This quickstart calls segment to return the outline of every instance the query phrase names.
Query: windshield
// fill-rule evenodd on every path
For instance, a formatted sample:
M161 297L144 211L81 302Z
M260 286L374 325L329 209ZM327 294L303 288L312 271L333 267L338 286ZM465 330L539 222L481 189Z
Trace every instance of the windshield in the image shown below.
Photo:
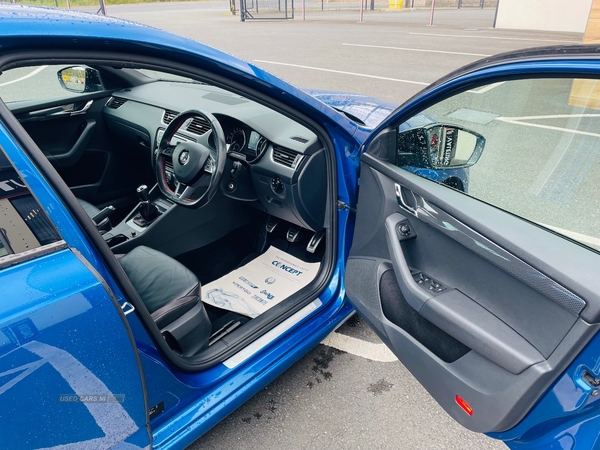
M201 83L197 81L190 78L185 77L173 74L147 69L135 69L140 73L146 76L155 80L166 81L171 81L193 83Z

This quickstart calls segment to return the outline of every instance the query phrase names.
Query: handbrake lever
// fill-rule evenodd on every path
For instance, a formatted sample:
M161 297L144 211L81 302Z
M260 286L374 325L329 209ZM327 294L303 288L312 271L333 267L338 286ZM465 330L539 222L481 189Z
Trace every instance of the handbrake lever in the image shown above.
M104 220L114 213L115 209L115 207L111 205L109 205L103 209L97 214L93 217L92 216L92 220L97 227L101 225Z

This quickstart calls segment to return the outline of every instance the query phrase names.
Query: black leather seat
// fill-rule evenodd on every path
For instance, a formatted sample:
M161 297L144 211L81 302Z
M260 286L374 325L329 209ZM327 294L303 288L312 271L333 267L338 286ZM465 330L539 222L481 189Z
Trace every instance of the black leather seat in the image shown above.
M84 200L78 198L77 200L78 200L80 204L83 208L88 216L92 218L97 215L100 211L101 210L92 204Z
M174 259L160 252L145 246L139 246L118 260L157 325L172 349L185 356L190 356L197 353L208 346L208 342L211 331L211 323L200 299L201 286L199 280L190 270Z
M179 262L161 252L145 246L138 246L121 258L119 261L142 300L151 314L171 301L180 298L191 296L200 297L200 282L194 274Z

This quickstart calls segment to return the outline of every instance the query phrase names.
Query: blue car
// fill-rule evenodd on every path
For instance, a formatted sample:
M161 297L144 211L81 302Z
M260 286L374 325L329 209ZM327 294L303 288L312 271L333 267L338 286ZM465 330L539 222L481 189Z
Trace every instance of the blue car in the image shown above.
M449 74L399 107L358 95L302 91L249 63L193 41L133 23L80 13L2 4L0 11L0 414L0 448L185 448L289 367L357 311L448 414L466 428L501 440L513 449L587 449L599 446L600 394L600 231L597 218L599 73L598 46L531 49L489 58Z

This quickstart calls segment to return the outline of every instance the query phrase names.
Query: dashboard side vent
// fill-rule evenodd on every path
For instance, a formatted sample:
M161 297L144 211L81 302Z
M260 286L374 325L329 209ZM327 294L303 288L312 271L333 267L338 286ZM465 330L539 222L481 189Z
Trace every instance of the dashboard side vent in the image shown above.
M298 153L291 150L279 147L273 147L273 160L278 163L291 168L295 169L301 160L303 156Z
M291 139L293 140L304 144L309 142L309 140L303 137L297 136L292 136Z
M199 135L203 135L211 129L211 125L203 118L199 117L194 117L194 118L187 128L187 131Z
M111 97L109 101L107 102L106 106L113 109L117 109L129 100L119 97Z
M171 110L165 110L164 114L163 115L163 123L167 125L173 121L173 120L179 113L175 111Z

